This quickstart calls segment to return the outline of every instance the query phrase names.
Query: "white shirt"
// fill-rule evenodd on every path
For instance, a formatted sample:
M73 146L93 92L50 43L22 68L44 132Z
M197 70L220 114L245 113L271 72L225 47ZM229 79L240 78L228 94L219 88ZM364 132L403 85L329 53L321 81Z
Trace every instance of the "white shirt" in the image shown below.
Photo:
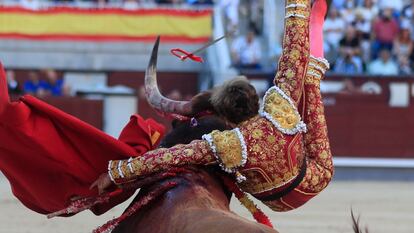
M400 11L403 9L404 5L403 1L401 0L379 0L378 2L380 9L391 8L395 10Z
M397 65L394 61L390 59L385 63L382 60L378 59L370 63L368 67L368 73L374 75L398 75L399 73L399 71Z
M361 12L365 20L371 21L378 15L379 11L379 9L375 6L374 6L370 8L361 7L356 10L360 12Z
M261 57L261 46L258 40L254 39L251 43L248 43L246 38L247 37L243 36L238 38L233 42L232 47L232 51L238 55L240 60L240 63L246 65L251 64L260 63Z
M324 24L324 37L326 41L327 42L331 45L338 47L339 43L339 42L344 35L344 31L346 27L346 25L345 21L341 18L338 17L334 19L328 18L327 18ZM339 30L337 29L342 30L337 32L335 31L327 32L330 30Z

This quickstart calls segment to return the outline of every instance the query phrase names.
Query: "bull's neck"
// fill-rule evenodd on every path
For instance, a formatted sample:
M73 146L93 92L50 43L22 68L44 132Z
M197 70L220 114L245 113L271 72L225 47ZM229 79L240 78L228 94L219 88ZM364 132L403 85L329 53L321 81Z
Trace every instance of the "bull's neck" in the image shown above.
M223 189L222 185L216 177L207 173L208 172L201 171L198 173L187 174L182 177L176 179L178 186L174 189L168 192L165 196L170 200L172 200L172 204L179 209L184 208L213 208L225 210L229 210L229 200Z

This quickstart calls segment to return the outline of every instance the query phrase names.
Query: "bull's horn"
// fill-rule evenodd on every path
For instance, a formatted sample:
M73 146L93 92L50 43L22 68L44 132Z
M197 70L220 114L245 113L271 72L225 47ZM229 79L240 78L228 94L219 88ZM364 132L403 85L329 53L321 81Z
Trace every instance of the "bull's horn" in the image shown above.
M157 78L156 74L156 70L158 51L160 37L158 36L154 45L148 67L147 68L145 76L145 91L147 100L150 105L154 108L163 112L180 114L181 115L191 115L191 102L187 101L177 101L169 99L163 96L160 92L158 88Z

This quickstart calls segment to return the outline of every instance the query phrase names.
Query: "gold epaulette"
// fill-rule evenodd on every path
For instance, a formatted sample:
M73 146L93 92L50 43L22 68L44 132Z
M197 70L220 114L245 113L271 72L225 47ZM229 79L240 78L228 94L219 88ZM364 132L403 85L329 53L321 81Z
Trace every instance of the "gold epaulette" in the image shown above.
M239 128L232 129L234 130L220 131L216 130L209 134L203 135L203 139L207 141L209 145L220 165L223 170L228 173L235 173L239 182L245 181L245 177L240 174L237 169L244 166L247 161L247 147L242 134Z
M302 120L300 115L291 98L286 95L281 89L276 86L272 86L266 93L264 97L263 104L259 112L260 115L268 120L281 132L288 135L292 135L296 134L300 132L306 132L306 126Z

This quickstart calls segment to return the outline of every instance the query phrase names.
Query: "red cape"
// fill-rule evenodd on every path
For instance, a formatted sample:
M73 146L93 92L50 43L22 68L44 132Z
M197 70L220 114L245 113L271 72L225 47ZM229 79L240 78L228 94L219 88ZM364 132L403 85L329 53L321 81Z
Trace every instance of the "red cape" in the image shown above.
M140 155L154 148L164 133L164 127L152 120L145 120L137 115L132 116L130 121L121 134L120 138L116 139L76 118L61 111L31 96L22 96L18 102L10 102L8 94L5 73L0 63L0 169L9 181L14 195L27 207L39 213L46 214L57 211L66 207L71 197L76 196L91 196L96 195L96 190L89 190L89 186L101 174L107 171L108 161L128 158L132 156ZM109 203L100 213L109 209L131 195L131 193L119 200Z

